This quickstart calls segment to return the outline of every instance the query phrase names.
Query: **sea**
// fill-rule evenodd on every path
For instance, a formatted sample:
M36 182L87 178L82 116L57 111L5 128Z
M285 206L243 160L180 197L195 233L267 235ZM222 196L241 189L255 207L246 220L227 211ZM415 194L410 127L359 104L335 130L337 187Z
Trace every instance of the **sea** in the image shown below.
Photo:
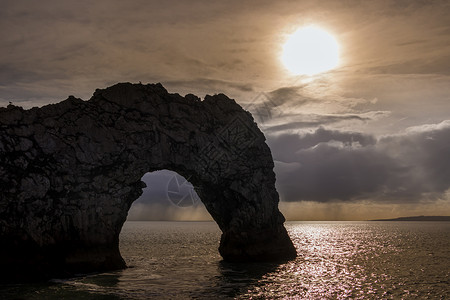
M0 299L242 299L450 299L450 222L289 222L285 224L299 254L295 260L280 264L270 263L229 263L222 261L218 251L220 231L214 222L128 222L124 224L120 238L120 250L129 267L125 270L94 274L81 274L77 277L68 279L55 278L45 283L0 285Z

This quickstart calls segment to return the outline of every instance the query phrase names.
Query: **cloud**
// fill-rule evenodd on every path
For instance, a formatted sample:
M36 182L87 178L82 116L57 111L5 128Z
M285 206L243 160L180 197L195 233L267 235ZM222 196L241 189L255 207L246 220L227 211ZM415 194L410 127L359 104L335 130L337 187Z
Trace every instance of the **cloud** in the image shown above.
M369 201L361 201L349 203L337 202L330 202L326 203L322 202L305 201L299 202L280 202L279 207L286 219L290 221L297 220L305 221L309 220L320 221L318 220L328 221L333 220L340 221L369 220L387 218L393 218L405 216L415 216L424 215L433 216L449 214L450 209L450 205L449 201L441 200L437 200L432 202L413 203L409 204L401 203L384 203Z
M157 203L166 205L179 206L181 207L186 206L196 206L200 200L194 189L193 185L189 182L189 178L185 178L174 171L164 169L162 170L146 173L142 178L147 187L143 189L143 194L134 202L143 204L150 203ZM186 201L182 203L179 202L184 197Z
M436 124L425 124L409 128L401 133L382 136L378 139L371 135L358 132L332 130L321 127L310 133L296 134L269 135L268 139L275 161L276 183L281 199L280 209L289 220L343 220L368 219L426 214L437 214L449 208L450 190L450 119ZM143 179L148 185L143 194L133 205L129 212L129 220L212 220L200 200L187 207L176 206L170 194L172 177L177 175L173 172L165 170L146 174ZM186 190L181 191L187 195Z
M316 128L322 126L333 124L346 122L349 123L358 122L363 123L374 119L367 114L344 114L326 115L310 114L306 115L302 114L297 114L295 115L283 115L280 121L281 124L272 125L272 123L264 124L264 131L267 133L277 133L279 134L286 131L296 130L306 128ZM376 112L371 112L370 115L376 115ZM379 114L385 114L385 112L379 112ZM275 122L278 120L274 120ZM296 121L301 120L303 121Z
M450 70L448 67L450 64L450 55L445 55L443 56L437 56L431 57L427 59L412 59L408 61L404 61L383 65L376 66L368 69L368 73L381 74L406 74L404 75L413 74L431 74L450 75ZM410 46L414 44L407 44Z
M293 201L308 199L322 203L338 200L347 202L367 198L391 202L441 197L448 186L448 124L441 121L449 117L450 28L448 18L450 7L448 1L410 1L406 0L366 1L261 1L255 6L253 2L196 0L190 1L131 0L127 1L23 1L1 0L0 21L0 106L6 106L9 101L27 108L61 101L71 94L88 100L95 89L121 82L163 82L170 92L203 94L222 92L235 99L251 112L266 135L276 159L277 183L283 199ZM336 70L310 78L289 76L278 60L284 39L299 27L309 23L321 26L336 36L341 46L341 65ZM160 174L149 182L149 188L135 204L144 209L145 205L169 207L167 214L173 213L166 195L167 178Z
M418 134L432 132L445 130L450 127L450 120L446 120L436 124L425 124L416 126L412 126L406 129L406 132L411 134L418 133Z
M278 58L284 38L297 27L309 22L323 26L333 32L342 44L342 73L362 76L361 72L406 74L412 72L422 74L441 73L448 69L449 38L447 17L450 6L444 1L434 1L420 4L394 1L348 3L332 1L259 1L257 5L240 1L221 2L200 0L185 2L141 1L75 1L67 2L44 0L35 3L3 0L0 15L0 58L1 98L4 105L9 101L28 100L41 103L65 99L70 93L85 99L97 88L121 81L172 82L182 85L193 84L189 91L183 86L183 92L209 93L230 88L234 98L244 101L234 89L245 95L250 90L276 90L271 93L281 103L307 104L316 103L321 98L322 111L340 99L331 97L325 106L323 94L326 84L315 86L306 92L298 87L276 89L281 85L292 85L291 79L282 68ZM172 91L179 92L180 87L173 84ZM370 84L357 84L366 88L374 85ZM356 101L362 96L355 95ZM427 86L426 81L419 86Z
M275 90L268 93L267 96L267 101L269 101L272 106L276 107L281 105L285 103L290 103L294 102L299 105L301 105L310 102L316 101L316 99L308 97L302 94L302 90L303 86L299 85L300 86L292 86L279 88Z
M158 170L160 171L150 172L145 174L141 180L146 183L147 187L143 189L143 194L137 199L134 202L128 213L128 220L139 220L141 221L148 220L213 220L198 196L193 189L193 186L183 177L177 173L169 170Z
M171 86L175 86L178 88L190 88L191 92L193 88L205 91L216 91L219 93L223 91L223 89L235 89L239 91L246 92L250 92L254 90L253 86L250 84L230 81L213 79L203 78L195 78L197 79L175 80L170 80L164 81L164 85Z
M277 187L283 201L316 201L321 202L370 200L395 203L439 199L450 189L450 121L444 121L438 124L428 125L411 128L400 134L384 136L378 139L370 135L353 132L334 131L321 128L310 134L287 134L267 138L275 161L275 171L277 175Z

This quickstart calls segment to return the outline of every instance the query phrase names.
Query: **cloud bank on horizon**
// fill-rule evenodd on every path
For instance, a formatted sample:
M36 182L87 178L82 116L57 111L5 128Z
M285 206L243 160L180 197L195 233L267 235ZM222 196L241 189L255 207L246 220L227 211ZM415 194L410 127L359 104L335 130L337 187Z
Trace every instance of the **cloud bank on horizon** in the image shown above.
M249 1L110 1L102 0L94 2L44 0L40 2L0 0L0 106L5 106L10 102L28 108L61 101L71 94L87 100L95 88L108 86L117 82L161 82L170 92L204 94L225 93L251 112L266 136L275 160L278 190L287 212L296 211L290 218L305 218L299 207L320 218L349 218L356 205L363 203L366 211L355 214L355 218L370 218L370 211L377 211L373 218L394 217L401 214L401 207L410 212L450 214L450 40L450 1L333 1L259 1L257 5ZM337 69L315 76L294 76L284 69L279 59L282 46L288 35L301 26L312 24L322 27L335 36L341 47L341 60ZM141 209L131 211L135 216L176 219L194 215L201 219L206 213L201 205L178 212L164 197L161 183L169 178L165 172L146 179L150 187L136 203Z
M450 188L450 160L446 158L450 153L450 120L435 124L412 127L401 133L383 136L378 139L371 135L354 132L333 131L320 127L313 132L302 135L294 134L284 134L269 138L268 142L272 150L276 165L278 189L284 201L297 201L301 200L322 202L368 200L395 203L412 203L445 198Z

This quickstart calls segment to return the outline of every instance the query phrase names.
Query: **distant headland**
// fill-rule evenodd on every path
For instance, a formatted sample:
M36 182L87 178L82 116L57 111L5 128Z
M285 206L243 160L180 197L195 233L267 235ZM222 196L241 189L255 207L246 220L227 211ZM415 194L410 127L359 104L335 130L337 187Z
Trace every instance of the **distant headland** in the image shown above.
M450 221L450 216L412 216L408 217L401 217L390 219L381 219L369 220L372 221Z

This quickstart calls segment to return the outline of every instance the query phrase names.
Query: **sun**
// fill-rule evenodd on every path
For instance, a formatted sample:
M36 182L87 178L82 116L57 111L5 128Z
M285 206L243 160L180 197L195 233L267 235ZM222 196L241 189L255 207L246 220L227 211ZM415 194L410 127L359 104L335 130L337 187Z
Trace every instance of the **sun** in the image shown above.
M315 26L307 26L299 29L290 36L284 45L281 60L284 66L291 72L296 75L313 75L333 69L339 64L339 46L336 40L332 35L320 28Z

